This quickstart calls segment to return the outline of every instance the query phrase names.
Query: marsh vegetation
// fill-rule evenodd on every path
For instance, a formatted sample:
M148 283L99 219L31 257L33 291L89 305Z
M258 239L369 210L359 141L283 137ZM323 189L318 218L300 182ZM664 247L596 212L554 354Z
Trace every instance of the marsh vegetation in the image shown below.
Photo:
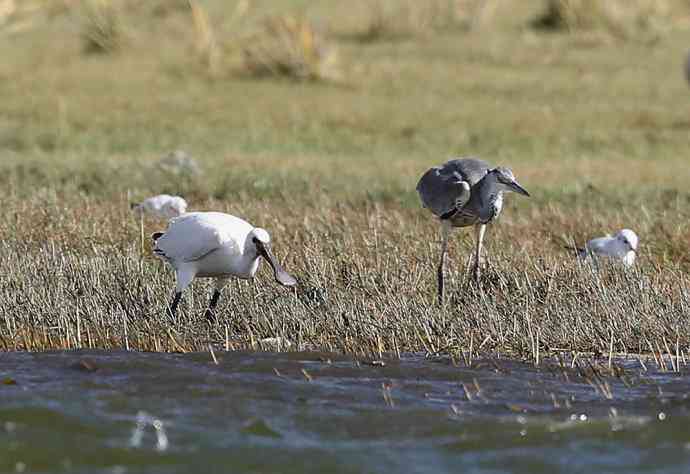
M107 18L95 26L80 2L59 2L27 12L23 1L0 25L0 108L0 249L0 349L31 350L86 347L168 351L207 350L210 344L231 349L260 348L262 338L285 337L296 348L372 355L416 351L465 357L485 352L535 359L558 352L621 353L652 352L680 365L690 345L688 279L690 198L688 89L681 72L689 37L687 3L666 1L653 26L631 20L624 31L591 23L547 30L534 25L555 2L438 2L438 10L413 15L407 2L249 2L86 2ZM159 193L181 194L193 210L225 210L271 231L277 256L300 280L299 289L287 291L274 285L266 268L254 282L236 282L226 289L217 321L210 325L202 316L210 288L197 282L174 322L165 317L174 275L152 256L128 203ZM501 218L487 233L488 268L479 286L464 278L472 233L459 231L451 243L450 302L442 309L434 304L439 227L420 206L413 186L427 167L467 153L510 166L533 198L508 200ZM638 264L632 271L581 265L562 246L624 227L634 228L641 237ZM178 148L187 151L199 168L193 172L161 166L160 159ZM146 220L144 234L161 229L166 223Z

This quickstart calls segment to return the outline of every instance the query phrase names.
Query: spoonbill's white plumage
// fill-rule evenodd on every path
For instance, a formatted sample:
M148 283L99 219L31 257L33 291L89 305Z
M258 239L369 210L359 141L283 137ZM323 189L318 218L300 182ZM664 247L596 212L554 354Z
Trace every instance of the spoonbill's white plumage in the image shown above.
M615 259L620 261L626 266L632 266L634 263L639 240L635 232L629 229L622 229L613 236L606 236L592 239L587 242L584 248L577 248L578 254L582 258L590 257Z
M154 252L157 256L171 264L175 271L177 280L174 298L170 307L170 314L174 316L183 292L196 277L215 278L215 288L206 315L211 319L222 289L231 277L246 279L253 278L259 266L260 258L264 258L272 268L277 282L284 286L293 286L298 281L283 269L272 254L270 248L270 237L267 231L253 226L240 218L220 212L191 212L171 220L166 231L153 233Z
M137 212L148 214L161 219L169 219L180 216L186 212L187 206L187 202L181 196L173 196L166 194L162 194L150 197L137 204L133 204L131 208Z

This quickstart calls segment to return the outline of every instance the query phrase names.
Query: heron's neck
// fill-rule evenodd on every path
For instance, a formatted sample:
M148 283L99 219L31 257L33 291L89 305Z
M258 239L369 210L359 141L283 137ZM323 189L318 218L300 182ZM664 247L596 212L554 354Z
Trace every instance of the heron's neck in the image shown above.
M484 222L491 220L497 212L501 212L495 208L495 204L501 199L503 191L500 188L497 178L494 173L489 173L480 180L472 191L472 196L477 198L476 207L478 208L480 220Z
M495 199L498 194L502 192L495 174L491 173L487 173L475 186L476 194L482 205L486 205Z

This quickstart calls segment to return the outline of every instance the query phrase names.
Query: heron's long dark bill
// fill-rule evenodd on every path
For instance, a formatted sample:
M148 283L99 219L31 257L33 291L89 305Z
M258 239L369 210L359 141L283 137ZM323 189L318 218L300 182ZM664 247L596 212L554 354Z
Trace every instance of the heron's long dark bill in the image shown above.
M284 286L292 286L298 283L296 279L285 271L272 254L267 244L257 243L257 248L260 254L269 264L273 269L275 280L280 284Z
M526 196L528 197L531 195L522 186L515 181L513 181L510 185L510 186L515 192Z

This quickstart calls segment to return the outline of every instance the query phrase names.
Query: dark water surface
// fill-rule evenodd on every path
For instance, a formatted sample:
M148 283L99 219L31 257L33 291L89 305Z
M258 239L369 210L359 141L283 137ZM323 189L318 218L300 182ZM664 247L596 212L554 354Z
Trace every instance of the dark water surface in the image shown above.
M219 365L214 364L208 353L187 355L91 351L87 352L0 353L0 472L166 473L179 472L382 473L463 472L467 473L640 472L690 472L690 380L687 373L643 372L639 361L620 362L626 376L605 378L597 388L576 371L560 370L554 361L537 370L533 365L501 360L478 360L469 368L444 359L432 360L411 356L399 361L387 360L385 367L368 365L345 357L313 353L217 353Z

